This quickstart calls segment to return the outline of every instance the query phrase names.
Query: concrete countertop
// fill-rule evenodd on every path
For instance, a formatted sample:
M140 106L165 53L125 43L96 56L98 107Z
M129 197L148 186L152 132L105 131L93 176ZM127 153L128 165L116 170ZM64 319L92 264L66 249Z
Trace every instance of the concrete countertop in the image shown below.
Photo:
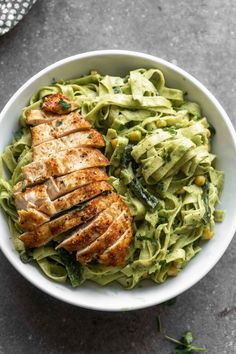
M236 99L236 2L232 0L200 0L196 1L182 0L132 0L128 1L110 0L79 0L38 0L26 17L9 33L0 38L0 108L2 108L15 91L31 76L48 65L67 56L82 52L99 49L126 49L140 51L161 57L178 65L195 76L213 92L223 105L235 125L236 123L235 105ZM162 305L147 309L128 313L105 313L90 311L70 306L49 297L32 286L16 272L0 252L0 353L8 354L23 353L37 354L80 353L91 353L168 354L172 352L173 345L165 340L156 328L156 316L160 314L165 332L177 338L187 329L192 329L196 344L206 345L208 354L236 354L235 330L236 332L235 284L236 264L235 260L236 240L234 240L221 260L207 276L190 290L179 296L176 303L172 306Z

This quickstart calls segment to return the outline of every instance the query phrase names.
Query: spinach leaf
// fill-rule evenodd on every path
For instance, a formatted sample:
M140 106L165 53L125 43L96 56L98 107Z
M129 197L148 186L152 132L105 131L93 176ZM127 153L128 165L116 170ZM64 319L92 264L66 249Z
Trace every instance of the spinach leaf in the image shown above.
M20 258L22 262L26 264L32 262L34 260L32 255L31 251L28 250L24 251L24 252L20 254Z
M143 186L139 180L136 177L131 181L130 185L129 183L130 188L137 198L148 205L149 207L154 208L156 207L158 203L158 199L154 196L146 189Z
M81 277L80 266L78 262L74 259L74 255L70 254L70 253L63 249L59 249L59 254L63 262L65 267L72 286L75 287L77 287L81 282Z
M205 208L205 212L202 219L203 219L203 223L205 224L209 223L211 216L211 210L209 204L209 182L206 178L205 184L202 187L203 192L202 197L204 204Z
M131 154L133 147L133 145L132 144L128 144L125 148L124 151L121 161L121 167L125 169L128 169L129 165L130 161L131 163L132 158Z
M133 170L134 171L136 171L139 166L138 165L135 161L131 155L132 150L133 148L133 144L128 144L125 148L122 156L121 163L121 168L126 169L128 169L130 162Z

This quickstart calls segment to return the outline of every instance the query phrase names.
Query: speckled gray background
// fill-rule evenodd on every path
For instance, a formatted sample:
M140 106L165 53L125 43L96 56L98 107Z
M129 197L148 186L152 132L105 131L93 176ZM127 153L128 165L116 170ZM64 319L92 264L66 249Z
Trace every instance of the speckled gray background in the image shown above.
M198 78L213 92L223 105L234 123L236 124L235 104L236 98L236 2L232 0L148 0L144 1L94 0L39 0L27 16L9 33L0 39L0 107L2 107L21 84L41 69L50 64L69 55L96 49L126 49L140 51L156 55L177 64ZM127 313L106 313L94 312L73 307L54 300L33 287L16 272L4 257L0 253L0 353L8 354L23 353L37 354L78 353L89 353L170 354L173 347L156 329L156 315L160 314L166 333L177 337L188 328L192 329L197 344L206 345L209 354L236 354L236 332L235 281L236 267L235 256L236 244L234 240L217 266L206 277L190 290L178 297L176 304L170 307L163 305L144 310Z

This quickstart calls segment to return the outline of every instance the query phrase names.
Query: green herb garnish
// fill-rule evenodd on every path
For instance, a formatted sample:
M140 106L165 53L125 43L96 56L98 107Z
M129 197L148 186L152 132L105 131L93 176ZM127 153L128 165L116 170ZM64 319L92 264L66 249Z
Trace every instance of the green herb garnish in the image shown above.
M164 128L163 129L163 130L168 132L172 135L176 135L177 133L177 132L175 127L166 127Z
M70 104L63 99L61 98L59 101L59 103L61 107L62 111L66 111L70 109L71 108L71 104Z
M64 123L61 121L56 121L55 126L58 127L62 125Z
M192 332L190 331L186 331L183 336L180 340L175 340L177 339L167 336L165 336L166 339L178 345L176 347L172 354L193 354L196 352L200 351L204 351L207 349L203 347L200 347L192 346L193 338Z
M114 89L113 90L115 94L123 93L122 92L120 86L116 86L112 88Z
M170 162L171 160L171 151L167 150L168 151L165 151L162 157L165 162Z
M156 316L157 331L160 332L162 331L162 326L161 319L159 315Z

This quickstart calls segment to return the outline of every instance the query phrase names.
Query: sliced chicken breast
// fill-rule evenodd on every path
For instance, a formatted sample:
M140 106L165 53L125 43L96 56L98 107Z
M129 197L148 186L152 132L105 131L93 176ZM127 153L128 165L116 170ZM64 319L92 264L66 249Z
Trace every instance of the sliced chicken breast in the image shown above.
M98 258L99 262L107 266L121 266L125 264L128 250L130 244L132 239L132 230L130 226L121 237Z
M45 97L42 106L43 111L59 114L65 114L70 112L74 110L79 107L76 104L66 96L61 93L55 93L57 94L52 94Z
M73 112L65 116L60 117L47 123L37 125L31 128L32 146L35 146L54 139L59 138L78 131L89 129L91 126L89 122L88 122L77 113Z
M51 155L55 155L57 152L68 149L73 148L84 146L97 148L101 148L105 146L104 140L101 134L97 131L93 129L82 131L70 134L61 138L55 139L41 144L33 147L33 161L37 161L41 159L50 157Z
M76 251L87 246L102 235L108 228L112 223L115 218L122 212L119 207L119 203L115 203L110 207L106 209L97 216L87 224L84 225L74 232L74 234L65 240L56 247L59 248L64 248L70 252Z
M20 181L17 185L14 186L13 191L15 197L15 201L17 209L26 209L31 206L36 208L40 206L43 202L48 202L68 193L76 189L92 182L99 181L105 181L109 178L103 168L89 168L70 173L60 177L55 178L51 177L42 184L30 187L27 188L25 192L21 192L24 185L24 181Z
M50 202L50 199L47 192L47 186L45 185L38 185L36 186L31 188L27 188L25 192L19 192L14 194L14 198L16 207L18 209L23 209L25 210L30 207L31 208L35 208L39 207L42 203L46 202Z
M40 225L41 225L49 221L50 220L49 216L33 208L28 208L28 210L19 210L18 212L19 218L17 222L19 225L23 230L31 231L33 230Z
M93 218L98 214L111 205L121 199L116 193L112 192L106 195L101 195L88 202L83 209L79 210L74 210L63 215L58 218L52 220L36 228L35 228L34 232L27 232L23 234L19 237L24 243L26 248L30 248L39 247L47 243L52 239L60 234L69 230L84 223ZM26 230L30 230L32 229L23 228Z
M39 183L50 177L56 177L85 168L107 166L109 163L108 159L102 154L99 150L91 148L81 147L58 152L56 156L53 156L43 160L30 163L22 168L22 171L26 181L28 184L32 184Z
M18 238L23 241L26 248L36 248L44 245L58 236L57 242L69 232L72 234L59 244L57 248L63 248L70 252L76 252L76 259L83 265L96 258L100 263L108 265L120 265L124 264L130 242L132 237L131 216L128 208L119 195L113 192L113 188L107 181L108 177L104 168L109 165L109 160L97 149L105 146L104 139L100 133L91 128L91 124L74 111L78 106L62 93L49 95L43 99L42 110L32 110L26 113L26 123L32 126L31 130L33 157L34 162L22 167L24 181L17 184L14 188L14 196L19 218L18 223L25 233Z
M58 118L58 115L54 114L50 114L42 111L43 110L30 110L26 112L26 123L33 126L41 124L50 122ZM65 117L64 115L63 118Z
M76 253L76 258L80 263L84 264L89 262L93 259L97 259L100 254L101 254L108 248L118 240L129 227L130 223L130 219L126 211L122 211L117 217L102 236L97 238L95 241L85 248L80 250Z
M85 169L73 172L69 174L60 177L54 178L52 177L45 182L47 186L47 192L51 200L53 200L84 185L88 184L92 182L105 180L109 179L106 173L102 168L88 168L90 169Z
M76 205L84 202L95 197L100 194L104 192L112 190L112 186L103 180L98 182L93 182L87 185L81 187L72 192L65 195L53 201L42 203L39 210L44 213L50 216L53 216Z

